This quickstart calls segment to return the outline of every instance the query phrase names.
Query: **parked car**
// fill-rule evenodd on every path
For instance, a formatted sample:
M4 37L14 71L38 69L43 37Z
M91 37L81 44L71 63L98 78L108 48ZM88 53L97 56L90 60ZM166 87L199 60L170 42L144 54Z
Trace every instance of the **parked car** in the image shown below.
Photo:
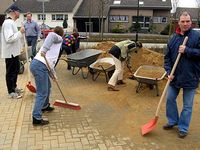
M200 31L200 28L193 28L193 30Z
M45 24L40 24L42 25L39 25L41 31L41 35L40 38L46 38L49 32L53 32L53 28Z

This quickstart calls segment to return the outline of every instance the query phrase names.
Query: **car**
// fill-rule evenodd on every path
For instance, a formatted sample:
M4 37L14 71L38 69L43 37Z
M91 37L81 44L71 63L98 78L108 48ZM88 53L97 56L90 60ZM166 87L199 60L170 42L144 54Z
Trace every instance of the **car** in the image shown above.
M49 32L53 32L53 28L45 24L40 24L42 25L39 25L41 31L41 35L40 38L46 38Z
M200 31L200 28L193 28L193 30Z

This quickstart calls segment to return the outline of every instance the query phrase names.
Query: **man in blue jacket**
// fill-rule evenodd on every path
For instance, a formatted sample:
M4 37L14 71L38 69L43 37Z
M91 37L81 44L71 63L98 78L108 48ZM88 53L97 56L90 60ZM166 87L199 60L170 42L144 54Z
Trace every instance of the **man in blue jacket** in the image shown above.
M32 46L32 54L31 58L33 59L36 54L36 52L37 40L40 35L40 29L38 25L35 21L32 20L32 14L31 12L27 12L26 16L27 18L27 19L24 25L25 29L25 33L28 46Z
M164 59L164 66L167 73L168 77L171 82L168 88L166 106L166 115L168 120L167 124L163 126L163 129L168 130L172 128L177 125L178 127L178 137L183 138L188 135L188 130L192 114L193 102L196 89L198 87L200 74L200 33L197 31L191 29L192 22L190 14L187 12L183 12L180 16L178 23L179 27L176 30L172 37L169 41L167 46L167 50ZM183 108L179 116L176 100L181 88L183 89ZM181 57L176 68L174 75L170 77L170 73L177 57L178 53L181 53ZM188 40L185 46L181 44L186 36L188 36Z

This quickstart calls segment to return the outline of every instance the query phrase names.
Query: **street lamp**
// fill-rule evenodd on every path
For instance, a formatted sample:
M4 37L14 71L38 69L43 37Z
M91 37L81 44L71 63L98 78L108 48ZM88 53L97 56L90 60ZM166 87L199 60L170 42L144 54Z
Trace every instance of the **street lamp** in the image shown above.
M49 2L51 0L37 0L38 2L42 2L42 15L43 25L45 21L44 17L45 13L45 2Z
M139 23L139 9L140 5L143 5L144 3L145 2L141 1L138 0L137 3L137 12L136 25L136 39L135 39L137 43L138 39L138 35L139 25L138 21Z
M42 20L43 22L41 26L41 29L42 30L41 33L42 33L43 37L44 40L45 34L44 30L43 31L42 29L44 29L45 29L45 17L44 19L45 12L45 4L44 6L45 2L49 2L51 0L37 0L38 2L42 2Z
M135 40L137 43L138 39L138 27L139 13L139 0L138 0L137 7L137 13L136 26L136 36Z

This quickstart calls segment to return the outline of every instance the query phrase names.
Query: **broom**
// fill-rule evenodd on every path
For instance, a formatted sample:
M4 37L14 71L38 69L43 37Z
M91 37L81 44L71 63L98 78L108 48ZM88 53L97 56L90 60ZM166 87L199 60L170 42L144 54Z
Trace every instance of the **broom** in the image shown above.
M59 106L64 108L68 108L76 110L80 110L81 109L80 105L75 103L69 102L67 101L59 85L55 76L52 71L51 72L50 66L46 58L46 56L43 56L46 62L48 70L49 70L49 74L52 78L56 84L64 100L64 102L59 100L55 100L54 104L52 105L57 106Z

